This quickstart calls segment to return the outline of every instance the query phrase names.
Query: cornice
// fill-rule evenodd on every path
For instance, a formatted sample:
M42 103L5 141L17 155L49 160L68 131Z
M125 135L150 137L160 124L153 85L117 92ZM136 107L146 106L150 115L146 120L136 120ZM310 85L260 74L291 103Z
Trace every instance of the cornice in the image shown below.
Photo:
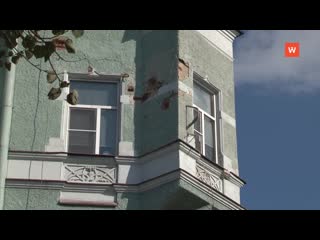
M245 210L245 208L238 203L216 190L211 187L193 176L186 172L182 170L180 176L181 180L183 180L192 186L202 191L207 195L221 204L225 206L231 210Z

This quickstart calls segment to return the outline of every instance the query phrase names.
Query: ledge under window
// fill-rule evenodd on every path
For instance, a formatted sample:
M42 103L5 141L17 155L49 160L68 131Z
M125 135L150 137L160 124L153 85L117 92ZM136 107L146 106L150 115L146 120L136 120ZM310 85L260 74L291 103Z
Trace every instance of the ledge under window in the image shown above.
M110 193L109 194L103 193L95 193L75 192L61 192L60 195L58 202L61 205L69 205L80 206L111 207L116 207L117 205L114 194Z

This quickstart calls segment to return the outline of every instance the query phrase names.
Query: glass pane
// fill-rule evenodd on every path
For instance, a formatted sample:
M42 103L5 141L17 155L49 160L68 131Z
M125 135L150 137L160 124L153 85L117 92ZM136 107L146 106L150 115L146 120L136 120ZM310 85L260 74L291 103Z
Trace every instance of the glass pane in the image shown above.
M196 110L194 110L194 117L195 119L198 113L198 118L194 124L194 129L198 131L198 132L202 132L201 129L201 114L202 116L201 112L200 112Z
M86 109L74 108L70 108L70 129L89 130L96 130L96 110L94 109Z
M206 112L213 116L214 116L212 106L212 95L200 86L198 84L194 83L193 87L194 95L194 104L196 105Z
M95 154L95 143L96 133L94 132L85 132L69 131L69 152L74 153L94 154Z
M115 83L102 83L98 82L78 81L71 81L71 86L70 84L71 89L75 89L79 92L79 97L78 104L95 105L99 105L116 106L117 104L117 84Z
M214 121L209 118L205 116L204 119L205 140L205 156L209 159L213 161L215 160L215 134Z
M195 132L194 131L195 143L195 147L201 154L202 152L202 137L199 133Z
M100 143L100 154L111 155L115 155L116 137L116 129L117 111L113 110L101 110L101 122Z
M214 162L215 162L215 152L214 148L206 144L205 147L205 156L210 160Z

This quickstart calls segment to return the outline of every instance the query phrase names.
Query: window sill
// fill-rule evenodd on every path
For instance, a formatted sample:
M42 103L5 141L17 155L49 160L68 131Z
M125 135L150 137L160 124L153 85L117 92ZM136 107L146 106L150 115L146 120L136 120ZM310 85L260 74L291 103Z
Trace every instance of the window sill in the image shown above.
M66 205L81 206L85 206L102 207L115 207L118 205L114 202L113 202L95 201L80 200L68 199L60 199L59 202L60 205Z
M82 156L97 157L115 157L115 155L111 155L97 154L93 154L77 153L67 152L67 155L70 156Z

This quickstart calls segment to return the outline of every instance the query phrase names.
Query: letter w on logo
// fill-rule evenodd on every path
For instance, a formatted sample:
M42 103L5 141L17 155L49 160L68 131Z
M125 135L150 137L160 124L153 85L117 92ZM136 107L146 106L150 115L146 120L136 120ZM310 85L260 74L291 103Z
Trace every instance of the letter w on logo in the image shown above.
M296 49L296 47L289 47L288 49L289 53L295 53Z
M291 43L287 42L286 44L285 42L285 57L299 57L300 55L300 48L299 43L295 42L296 43Z

